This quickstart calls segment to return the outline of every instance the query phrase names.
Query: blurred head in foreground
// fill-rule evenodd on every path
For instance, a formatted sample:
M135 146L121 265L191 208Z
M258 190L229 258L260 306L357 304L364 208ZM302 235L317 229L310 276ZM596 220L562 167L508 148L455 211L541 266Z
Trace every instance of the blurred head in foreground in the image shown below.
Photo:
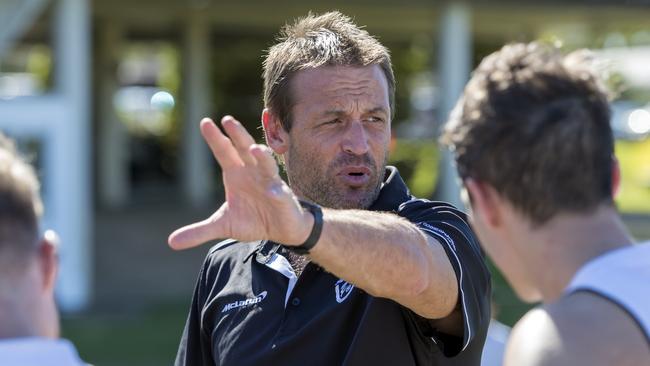
M471 202L474 227L486 250L504 273L520 297L529 301L542 300L538 274L531 270L530 261L544 262L549 258L528 258L533 253L539 253L526 238L542 233L564 217L589 217L603 213L615 214L613 195L619 180L618 166L613 157L614 146L607 94L593 71L593 62L584 50L564 55L555 48L535 43L509 45L485 58L475 71L444 132L442 140L454 153L459 174Z
M42 238L39 234L39 220L43 209L39 191L39 183L33 168L19 155L12 141L0 133L0 338L37 337L55 338L59 336L58 314L56 309L53 292L57 270L56 235L49 230Z

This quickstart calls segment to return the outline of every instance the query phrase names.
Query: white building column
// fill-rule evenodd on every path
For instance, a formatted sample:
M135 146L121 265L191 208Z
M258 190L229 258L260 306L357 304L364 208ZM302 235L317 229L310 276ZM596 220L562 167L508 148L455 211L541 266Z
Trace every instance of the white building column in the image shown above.
M439 58L439 74L441 96L439 120L443 123L447 121L450 112L453 108L462 92L471 72L472 45L471 24L471 12L468 6L462 3L450 2L443 11L441 19ZM462 203L460 199L460 188L456 170L452 163L453 159L452 155L448 149L443 149L439 169L438 198L462 208Z
M113 102L116 91L119 86L117 80L116 67L119 60L123 31L122 27L113 20L102 22L99 28L99 46L97 54L97 69L99 91L97 116L99 120L98 149L98 182L97 186L99 198L103 207L112 208L121 208L128 202L130 191L130 182L128 162L129 154L129 136L125 126L118 119Z
M61 238L59 283L57 289L57 297L62 309L69 311L79 311L89 304L92 279L92 247L91 234L93 222L92 217L91 180L90 117L90 84L89 80L91 31L89 0L57 0L54 23L55 93L61 95L66 112L61 120L55 121L55 128L50 130L51 139L46 152L48 159L52 159L46 174L50 177L48 189L51 195L50 206L46 208Z
M182 155L179 162L182 181L182 189L184 197L191 205L197 207L212 202L213 173L216 165L211 156L207 146L200 135L199 124L200 120L211 112L212 96L210 78L210 28L209 23L197 10L189 16L185 28L182 53L183 75L184 84L182 89L184 106L183 121Z

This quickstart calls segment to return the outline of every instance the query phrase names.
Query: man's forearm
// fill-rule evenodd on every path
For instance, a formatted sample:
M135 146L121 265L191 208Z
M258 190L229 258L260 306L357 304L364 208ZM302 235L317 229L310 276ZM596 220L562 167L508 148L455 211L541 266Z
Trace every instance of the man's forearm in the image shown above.
M412 223L394 214L355 210L332 210L324 209L323 231L317 245L310 251L310 257L325 269L363 289L374 296L389 298L409 308L422 316L430 318L441 318L450 313L456 304L458 293L455 275L443 248L434 240L423 233Z

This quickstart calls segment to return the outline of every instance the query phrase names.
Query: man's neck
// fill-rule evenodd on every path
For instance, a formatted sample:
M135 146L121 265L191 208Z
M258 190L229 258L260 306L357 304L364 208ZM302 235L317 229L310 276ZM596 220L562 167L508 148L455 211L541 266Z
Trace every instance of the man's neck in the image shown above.
M530 251L527 256L534 280L538 286L545 303L553 302L560 297L578 270L589 261L611 250L633 244L634 242L621 220L614 207L604 206L587 215L571 214L561 214L554 217L541 228L531 231L526 246Z
M17 304L13 304L6 302L2 302L0 298L0 339L32 337L39 335L33 324L34 319L28 316L20 309L15 306Z
M306 255L302 255L286 250L286 257L295 273L297 277L300 277L310 260Z

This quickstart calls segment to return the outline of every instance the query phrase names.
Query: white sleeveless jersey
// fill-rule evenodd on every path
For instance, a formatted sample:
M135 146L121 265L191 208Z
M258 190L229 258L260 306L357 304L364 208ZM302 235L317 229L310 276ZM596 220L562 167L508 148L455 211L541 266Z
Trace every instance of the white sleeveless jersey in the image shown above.
M634 318L650 342L650 242L613 250L593 259L580 268L565 291L567 294L579 291L588 291L593 292L612 301L625 310Z

